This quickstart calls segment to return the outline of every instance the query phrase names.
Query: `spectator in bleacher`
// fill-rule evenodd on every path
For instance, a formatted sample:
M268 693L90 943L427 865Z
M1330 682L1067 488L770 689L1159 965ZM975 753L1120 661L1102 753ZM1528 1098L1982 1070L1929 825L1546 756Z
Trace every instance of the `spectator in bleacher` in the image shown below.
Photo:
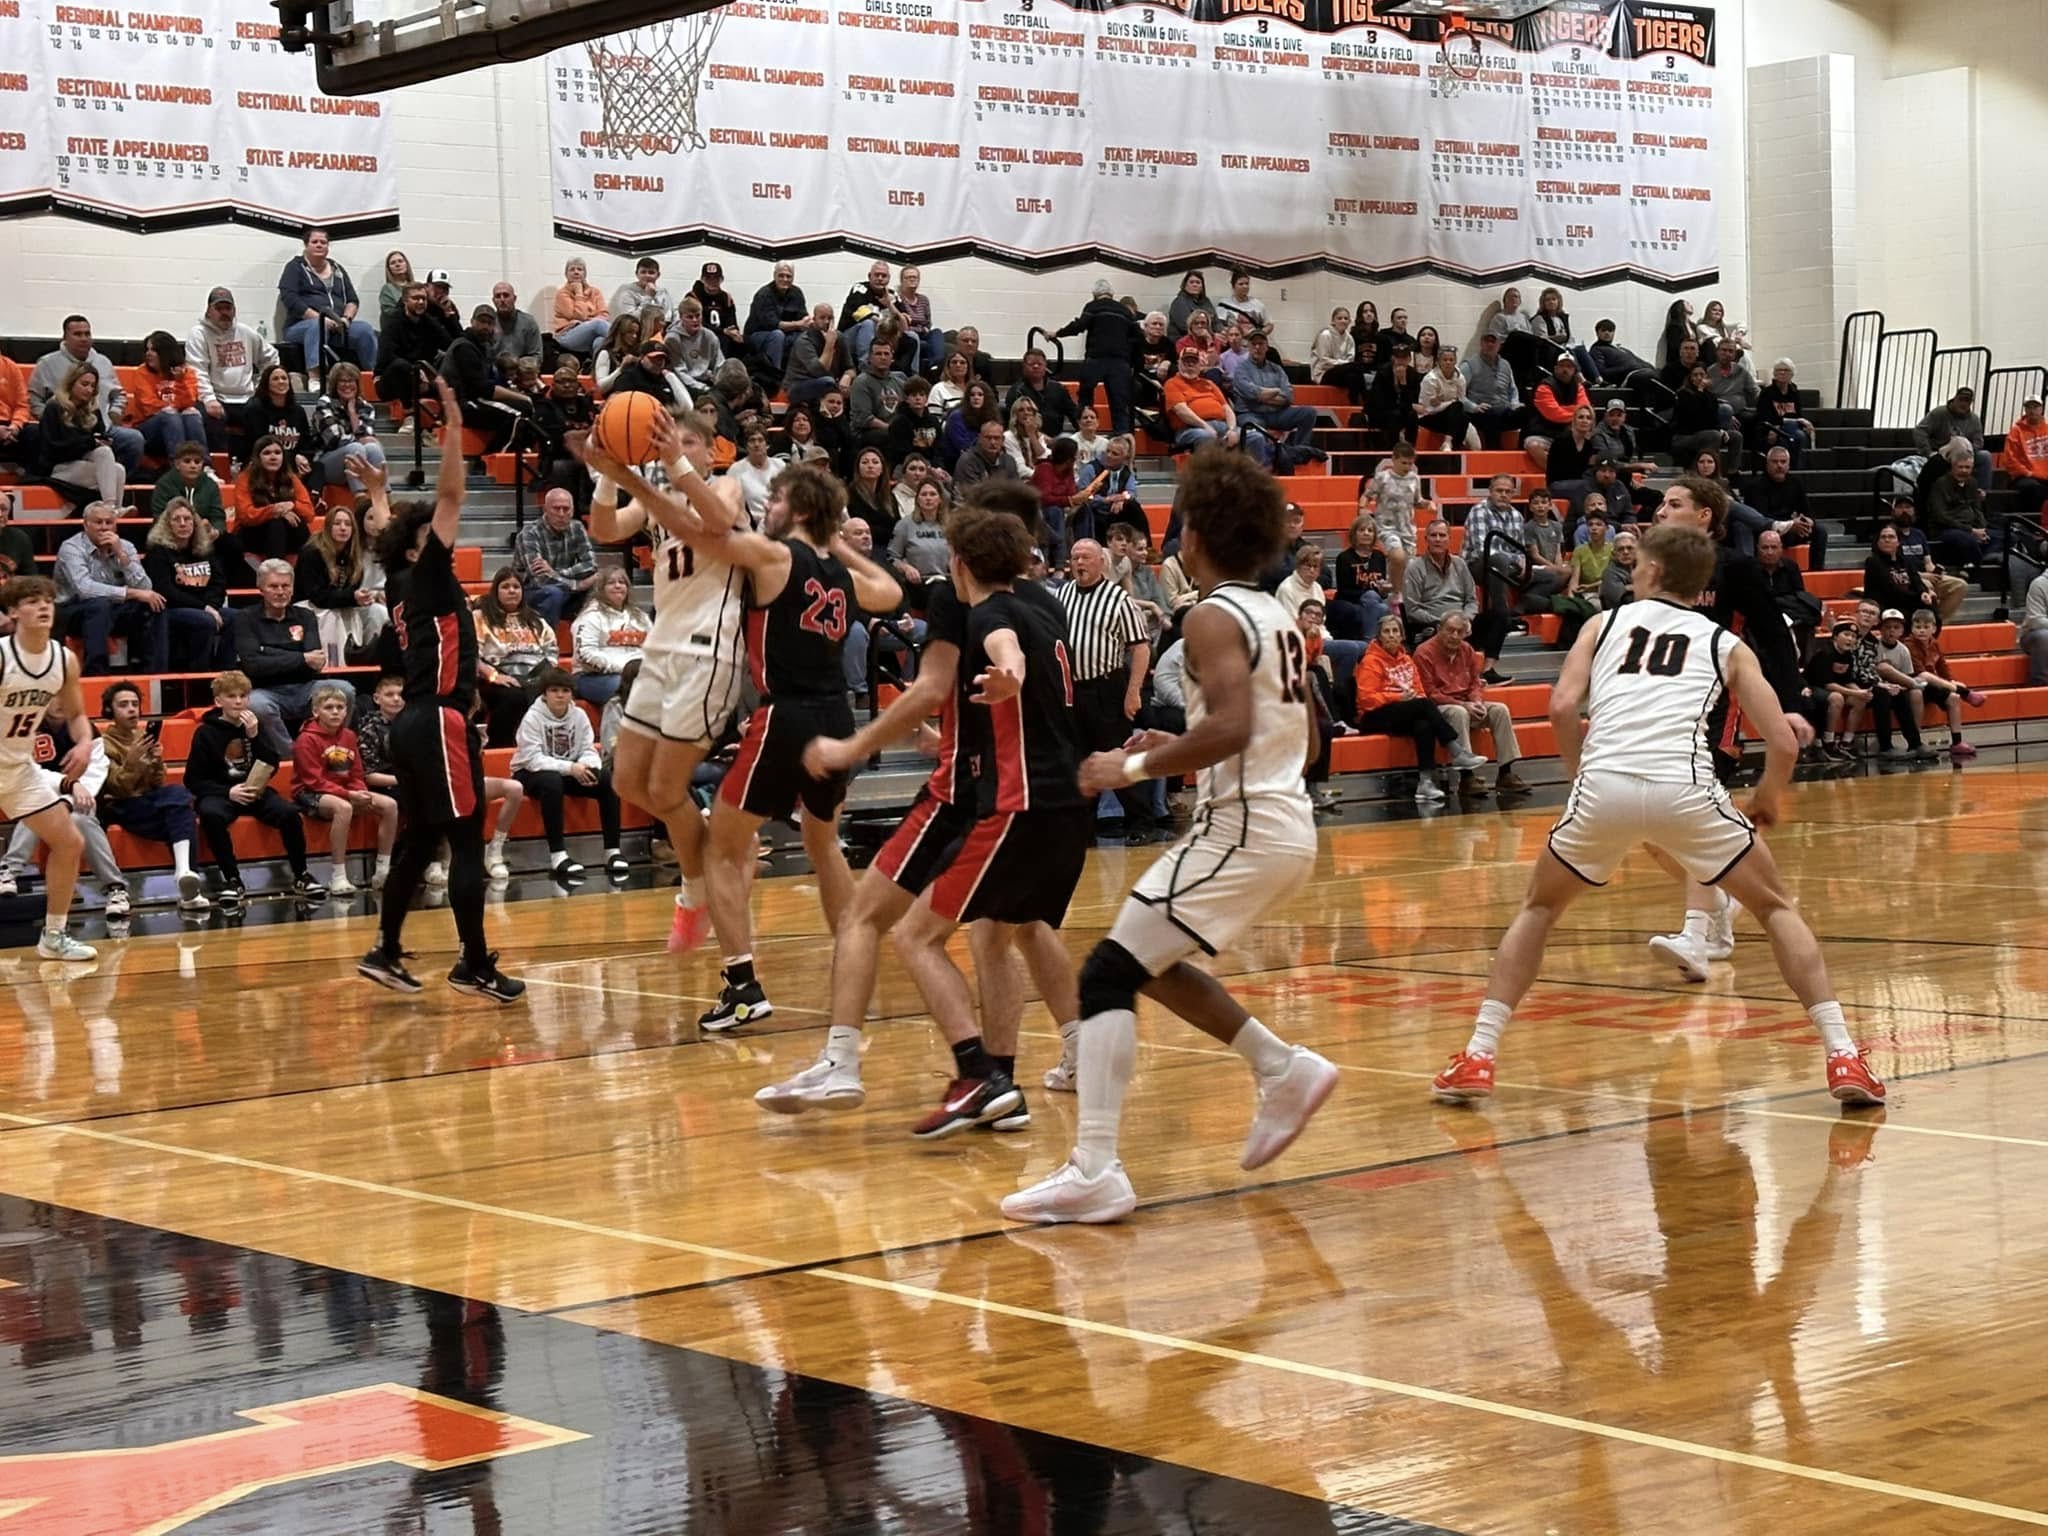
M295 572L283 559L270 558L257 567L256 586L262 601L233 611L234 649L238 667L251 683L248 704L261 724L265 744L279 762L291 751L292 731L309 715L314 687L325 680L353 694L352 686L343 679L322 679L329 662L313 610L293 603Z
M544 668L555 664L560 650L552 627L527 601L524 587L513 566L505 565L493 574L489 588L475 600L474 613L478 636L479 696L488 720L487 744L494 747L510 745L526 712L537 693L536 680Z
M2028 686L2048 686L2048 571L2044 571L2030 583L2026 593L2018 637L2021 649L2028 658Z
M1074 525L1083 507L1089 504L1102 477L1092 475L1087 485L1080 484L1076 471L1078 448L1073 438L1063 437L1052 440L1048 457L1035 466L1029 478L1039 493L1045 526L1044 548L1056 563L1069 540L1079 532ZM1087 535L1095 536L1091 525Z
M1966 570L2003 552L2003 529L1988 525L1985 492L1974 476L1975 463L1972 449L1951 443L1946 471L1935 479L1928 500L1928 531L1936 552L1945 566ZM1937 474L1940 460L1931 460L1923 473Z
M1931 463L1956 439L1962 439L1971 450L1974 476L1977 485L1987 491L1991 488L1994 468L1993 458L1986 446L1983 423L1975 408L1975 391L1963 386L1945 403L1936 407L1913 428L1916 447Z
M541 458L539 479L566 487L580 501L587 498L590 477L584 474L568 443L571 434L588 432L594 423L597 404L585 387L574 355L563 355L545 391L535 393L532 420Z
M1391 350L1391 361L1374 375L1367 415L1371 426L1405 441L1412 442L1416 426L1421 386L1421 375L1414 365L1411 346L1403 344ZM1366 425L1365 421L1354 418L1353 426Z
M1317 384L1328 383L1335 387L1344 387L1348 381L1342 377L1332 378L1332 374L1353 363L1356 355L1355 343L1351 333L1351 312L1348 307L1339 305L1332 311L1327 325L1318 332L1312 343L1309 356L1310 381Z
M1527 514L1523 523L1522 540L1535 567L1555 578L1558 591L1562 591L1571 574L1564 556L1564 527L1558 515L1556 497L1547 487L1536 487L1529 492Z
M786 400L791 406L816 402L827 390L839 387L838 380L845 360L842 349L842 336L834 325L831 306L821 303L812 310L808 324L790 338L785 354L782 385Z
M1858 629L1854 621L1842 620L1833 625L1830 641L1816 648L1803 667L1805 690L1802 711L1820 737L1815 744L1822 754L1836 762L1854 758L1855 723L1864 705L1872 703L1872 689L1857 680Z
M1513 505L1513 478L1502 474L1491 481L1487 499L1468 510L1463 555L1475 581L1487 594L1484 620L1475 619L1475 636L1487 661L1487 681L1500 685L1509 679L1498 671L1498 658L1513 613L1548 611L1550 599L1563 589L1564 577L1547 564L1534 560L1515 546L1528 546L1528 522ZM1530 494L1533 507L1539 495L1548 501L1548 489L1539 487Z
M160 510L147 536L141 563L151 588L165 598L168 644L166 663L173 672L208 672L233 661L232 634L225 602L230 568L219 554L213 525L197 515L190 503L174 497ZM245 564L235 575L246 580Z
M1188 452L1215 441L1227 447L1237 447L1240 437L1236 416L1220 388L1201 373L1201 349L1191 342L1180 349L1178 373L1168 381L1164 392L1165 420L1174 433L1173 446L1175 452Z
M1106 391L1113 433L1122 434L1132 431L1135 371L1146 338L1144 330L1115 297L1110 281L1098 278L1093 285L1090 299L1077 317L1053 333L1058 337L1085 335L1084 354L1078 373L1078 400L1083 407L1092 404L1098 384ZM1041 376L1044 354L1039 352ZM1025 355L1028 370L1031 354Z
M369 554L369 546L352 507L342 506L331 509L321 530L310 539L296 561L294 602L314 611L330 666L341 666L351 661L351 653L368 654L390 620L382 591L370 582L380 577Z
M1888 699L1890 712L1895 715L1906 740L1902 747L1885 742L1884 715L1874 702L1873 712L1886 755L1896 758L1933 756L1918 733L1924 709L1923 693L1917 682L1911 652L1905 643L1906 615L1895 607L1883 610L1878 631L1873 638L1879 680L1878 693L1880 700Z
M1189 333L1192 316L1197 313L1204 314L1212 325L1216 318L1216 307L1206 294L1206 280L1201 270L1190 270L1184 274L1180 286L1167 311L1169 339L1177 342Z
M1067 435L1079 424L1078 407L1073 396L1061 382L1049 374L1046 355L1042 349L1034 348L1025 353L1020 376L1005 399L1005 412L1012 412L1019 401L1028 399L1036 408L1043 432L1048 437Z
M1530 333L1563 353L1571 355L1577 363L1583 380L1589 382L1596 377L1586 349L1575 342L1569 316L1564 310L1561 292L1553 287L1547 287L1541 293L1536 311L1530 317Z
M441 360L440 372L460 402L464 427L482 434L485 454L503 450L513 442L530 416L533 403L529 395L500 381L496 368L498 331L495 307L485 304L474 309L469 327L456 337ZM643 351L642 366L653 369L652 357L659 356L661 368L667 363L658 341ZM645 386L614 380L614 391Z
M2048 499L2048 411L2039 397L2031 396L2024 401L2022 414L2008 430L1996 467L2005 471L2013 494L2015 509L2025 516L2039 516Z
M747 509L757 520L765 515L772 483L786 466L784 459L769 456L767 428L755 420L745 428L742 454L730 467L728 474L741 488ZM804 419L808 430L809 420L806 412Z
M1284 613L1297 613L1302 603L1312 599L1321 604L1325 599L1323 576L1324 553L1320 545L1309 543L1302 546L1294 555L1293 569L1274 594Z
M747 345L763 361L774 377L782 374L787 350L795 335L812 323L802 290L795 285L793 264L782 260L774 265L770 282L755 293L745 325Z
M1602 610L1615 608L1633 600L1632 581L1638 557L1639 537L1632 529L1622 529L1615 536L1613 558L1601 580L1599 593Z
M1785 558L1782 536L1774 529L1766 529L1758 536L1756 558L1758 569L1779 610L1792 630L1796 648L1802 655L1810 644L1823 613L1822 604L1805 589L1800 569L1789 559Z
M1140 321L1141 339L1134 357L1134 407L1156 412L1163 410L1163 386L1178 370L1178 347L1168 333L1168 326L1164 312L1154 310Z
M1905 611L1938 606L1939 596L1922 561L1912 557L1903 547L1899 530L1894 526L1880 525L1873 538L1873 547L1863 566L1863 592L1884 607L1895 607Z
M396 799L368 786L357 736L348 723L353 701L352 692L331 681L314 688L311 714L293 745L294 803L303 817L328 824L331 868L326 887L328 896L345 900L358 892L348 875L348 842L356 816L373 816L377 823L376 855L370 889L381 890L388 876L400 818Z
M1197 311L1190 316L1190 325L1180 344L1183 350L1189 346L1196 347L1200 357L1200 368L1202 375L1220 383L1222 379L1220 364L1224 346L1215 332L1211 318L1206 312Z
M1050 455L1051 440L1043 427L1042 418L1035 400L1028 396L1014 398L1008 410L1008 429L1005 439L1006 448L1017 467L1021 478L1029 479L1034 469Z
M1581 406L1590 404L1590 398L1579 375L1576 359L1566 352L1557 358L1550 372L1538 383L1532 398L1528 428L1523 440L1524 449L1540 468L1546 466L1551 441L1570 432L1575 413Z
M702 304L693 296L686 296L679 307L677 327L664 338L672 365L693 394L701 394L708 389L713 375L725 359L717 334L706 325Z
M1109 439L1102 456L1084 488L1089 493L1069 522L1071 536L1100 538L1111 523L1122 521L1150 528L1149 515L1139 495L1138 480L1134 466L1135 444L1128 435Z
M625 666L641 656L651 621L632 602L630 575L624 566L612 565L602 571L593 600L578 613L571 629L575 696L601 707L619 690Z
M1215 302L1217 320L1237 320L1242 330L1269 331L1271 322L1264 302L1251 294L1252 275L1244 267L1234 267L1229 274L1230 295Z
M1422 536L1421 553L1407 563L1404 581L1396 590L1402 594L1399 616L1404 619L1411 632L1419 636L1430 632L1451 612L1462 612L1469 618L1476 617L1477 605L1472 575L1466 562L1451 555L1449 524L1440 518L1428 525Z
M431 383L442 357L459 332L459 325L450 321L445 313L430 304L427 289L421 284L408 284L399 307L385 323L379 348L382 370L376 375L380 399L411 406L420 398L423 382L431 394Z
M1588 383L1622 383L1636 373L1655 373L1655 366L1615 342L1616 323L1610 319L1603 319L1596 324L1594 345L1587 351L1590 367Z
M272 558L295 556L308 539L316 514L313 500L303 480L291 468L285 447L275 436L265 435L255 441L248 464L235 484L234 531L247 554Z
M1732 344L1744 355L1751 349L1745 327L1726 319L1723 305L1718 299L1707 302L1695 327L1695 331L1704 349L1717 349L1724 342Z
M978 438L982 425L991 420L1002 421L998 395L993 385L979 379L968 382L961 404L948 414L941 430L940 448L942 460L949 456L954 459L970 450Z
M200 719L189 748L183 778L221 880L220 903L225 914L240 913L247 897L230 831L233 821L249 815L278 833L293 877L293 894L303 901L323 900L327 893L308 872L302 819L270 783L285 754L276 745L277 737L255 709L250 677L235 669L216 676L211 687L215 706Z
M1464 361L1461 372L1465 382L1464 401L1468 422L1478 435L1482 448L1497 450L1505 433L1520 430L1525 412L1513 368L1503 356L1501 334L1490 328L1480 336L1477 356Z
M983 378L994 384L994 362L992 357L981 350L979 329L970 325L958 328L954 334L954 345L967 358L970 376Z
M1963 732L1963 706L1982 707L1987 697L1980 691L1957 682L1939 644L1939 624L1935 611L1923 607L1912 611L1910 635L1905 640L1909 654L1911 679L1928 703L1944 710L1950 733L1949 753L1952 761L1959 762L1977 757L1976 748L1965 740Z
M497 323L499 355L521 360L531 358L537 362L541 355L541 332L537 319L518 306L516 292L512 284L501 280L492 287L491 300Z
M29 405L28 370L10 358L0 356L0 463L11 463L23 468L33 468L39 461L35 442L36 432Z
M56 634L82 640L85 676L106 675L110 670L110 639L119 634L130 640L130 669L145 672L161 669L168 654L166 599L154 590L136 548L118 534L118 506L97 501L84 509L82 529L58 546L54 576L57 601Z
M1767 451L1762 472L1748 483L1741 498L1773 526L1787 547L1808 546L1810 570L1825 570L1829 531L1811 515L1805 485L1792 471L1792 453L1782 443Z
M1459 354L1456 346L1439 346L1434 365L1421 379L1418 396L1417 427L1440 435L1447 449L1456 453L1465 447L1470 415L1465 402L1467 379L1459 369Z
M1527 791L1528 786L1513 770L1521 755L1509 706L1486 698L1482 658L1470 642L1471 624L1464 614L1453 611L1438 627L1435 634L1416 647L1412 655L1422 694L1437 707L1456 734L1455 746L1460 757L1471 757L1470 734L1474 728L1485 728L1492 734L1498 771L1492 788L1503 796ZM1467 768L1462 793L1485 793Z
M1520 289L1512 286L1504 290L1498 307L1488 322L1485 334L1490 334L1505 343L1512 336L1529 334L1532 316L1523 307L1523 296Z
M903 579L903 589L913 608L923 609L923 589L931 582L948 577L950 553L944 528L945 500L936 482L927 480L915 496L911 515L896 522L887 541L888 567Z
M933 386L930 398L932 409L943 418L956 409L964 400L970 377L967 358L955 348L947 351L940 366L938 380Z
M1967 597L1968 583L1963 578L1946 573L1935 563L1926 533L1916 525L1917 512L1911 494L1894 496L1892 504L1892 526L1898 530L1902 551L1925 576L1939 596L1938 608L1943 624L1951 622Z
M1756 420L1758 445L1766 450L1782 445L1789 451L1792 467L1798 468L1815 439L1814 423L1803 416L1792 360L1782 357L1773 365L1771 382L1759 390Z
M298 402L292 386L292 377L281 363L267 368L259 378L256 395L247 403L242 414L248 463L254 460L258 440L270 438L284 449L289 468L313 488L319 470L309 418Z
M87 767L73 779L56 767L38 766L33 770L45 793L67 805L74 828L82 840L85 860L101 883L105 919L111 924L124 922L131 914L131 900L126 877L113 853L103 827L95 814L97 792L109 771L103 742L94 736ZM0 899L16 896L21 873L33 860L41 839L27 820L17 820L0 860ZM33 757L37 764L58 764L72 746L61 696L52 699L38 728Z
M1407 565L1418 548L1419 511L1432 506L1426 499L1425 488L1418 472L1414 445L1405 439L1396 442L1388 459L1382 462L1369 482L1361 488L1360 506L1373 512L1379 529L1379 543L1388 560L1389 579L1396 592L1404 590Z
M843 391L835 384L818 397L814 419L817 442L827 455L826 463L835 475L843 476L851 472L852 452L845 416L845 397Z
M330 258L328 232L317 227L306 231L302 253L284 266L277 288L289 323L285 337L301 348L303 374L310 380L323 374L329 352L338 360L353 360L366 371L375 371L378 337L367 323L358 318L360 300L345 267Z
M716 259L704 262L700 268L700 276L688 292L701 306L704 325L718 340L722 355L738 357L745 353L746 343L735 296L723 288L723 267Z
M1671 451L1673 458L1682 464L1690 462L1702 451L1711 451L1724 460L1736 435L1724 424L1722 406L1711 391L1707 367L1695 363L1673 401L1671 421Z
M19 527L13 526L18 493L10 487L0 486L0 585L15 575L35 575L35 548L27 534ZM11 632L11 622L0 622L0 634Z
M1313 442L1318 416L1315 408L1295 404L1292 384L1284 367L1271 352L1270 339L1264 331L1253 331L1248 340L1248 354L1232 376L1230 393L1237 406L1238 421L1256 423L1275 439L1284 440L1294 460L1323 461L1328 455Z
M637 360L640 353L641 329L637 314L614 317L604 342L593 362L594 393L599 400L607 398L619 373L627 366Z
M850 515L858 515L868 522L871 532L886 543L897 522L893 490L889 480L886 459L881 448L871 446L855 451L852 473L846 478L847 500Z
M1680 343L1677 353L1659 371L1657 376L1659 384L1674 396L1685 389L1694 369L1706 367L1706 361L1696 340L1688 338Z
M362 374L355 364L338 363L329 371L325 391L316 402L310 417L311 436L324 484L345 481L357 493L364 487L355 467L364 461L381 468L385 462L384 448L376 441L372 409L362 396Z
M588 282L587 265L581 257L572 257L565 264L563 282L557 287L553 305L551 332L561 350L587 357L592 355L607 336L610 323L610 312L605 296Z
M973 446L962 453L956 464L953 477L957 487L962 490L985 479L1024 479L1008 450L1002 422L998 418L990 417L982 423Z
M1597 420L1592 403L1583 397L1564 428L1551 439L1542 459L1547 484L1554 498L1565 503L1569 515L1589 489L1593 463L1597 455L1595 444Z
M1372 514L1361 512L1351 524L1345 547L1335 560L1335 597L1325 607L1330 634L1339 638L1363 642L1376 632L1379 618L1386 612L1394 591L1388 572L1387 556L1379 547L1378 525Z
M789 449L784 457L787 463L817 464L831 469L831 456L819 438L817 417L812 406L797 405L789 408L783 422Z
M1435 369L1441 346L1441 340L1437 329L1430 325L1423 325L1417 329L1414 347L1414 364L1424 376Z
M1086 473L1106 454L1111 438L1100 431L1101 418L1093 405L1084 404L1080 407L1078 425L1068 436L1074 441L1077 452L1077 473Z
M463 323L461 310L452 297L450 273L441 269L430 269L422 280L428 307L441 318L451 336L460 332Z
M96 407L107 426L103 435L126 474L132 477L140 466L145 446L140 432L120 424L126 413L127 397L113 364L93 346L91 324L84 316L74 315L65 317L60 347L39 359L28 381L28 407L39 422L45 419L52 400L70 398L77 368L89 367L96 382ZM46 442L41 445L47 461L64 463Z
M1746 437L1755 420L1761 393L1757 380L1741 354L1741 349L1735 341L1723 339L1717 343L1713 362L1708 368L1709 389L1722 408L1722 425L1740 438ZM1732 466L1737 460L1736 449L1731 445L1729 458Z
M203 912L211 906L191 862L195 825L191 796L182 784L170 784L159 741L160 724L143 720L139 685L124 681L107 688L102 700L107 720L98 733L107 771L98 798L99 819L105 827L118 828L135 837L164 843L172 856L181 912Z
M1680 360L1681 350L1688 342L1698 349L1700 337L1693 318L1694 312L1691 302L1678 298L1669 306L1660 344L1660 354L1667 368ZM1685 367L1689 370L1690 362L1686 362Z
M405 252L394 250L387 254L384 263L384 278L378 296L379 328L387 324L402 302L405 289L417 281Z
M206 444L182 444L165 473L159 475L152 488L151 515L159 517L172 500L184 500L199 517L211 526L224 568L231 574L242 575L237 563L243 560L240 542L228 534L228 519L221 486L211 471Z
M1590 490L1581 502L1582 534L1575 542L1566 561L1567 580L1561 596L1586 598L1598 607L1596 595L1606 571L1612 560L1614 547L1609 536L1613 527L1609 503L1603 493Z
M658 310L665 321L674 311L674 302L668 290L660 282L660 263L652 257L641 257L636 262L633 280L622 285L611 297L609 309L613 316L639 315L641 311L650 307Z
M564 816L564 796L593 799L598 804L607 877L622 881L629 869L621 850L620 805L588 718L574 703L571 678L552 665L536 677L537 694L518 726L512 765L513 775L540 807L550 855L551 875L566 883L581 879L585 871L567 852Z
M550 623L572 618L598 580L599 568L585 527L575 516L574 497L564 488L552 487L542 497L541 515L521 528L515 540L512 567L520 582L528 604Z
M891 340L876 336L864 351L861 369L848 391L848 426L856 447L871 446L886 450L890 423L903 400L906 375L894 369L895 347Z
M1414 744L1418 773L1417 799L1426 803L1442 802L1445 793L1435 780L1435 750L1440 745L1450 753L1452 767L1470 773L1486 766L1484 760L1458 744L1458 733L1443 712L1425 696L1415 661L1405 646L1401 617L1389 613L1381 622L1374 643L1368 647L1355 675L1358 727L1362 731L1409 737Z
M1377 339L1381 356L1391 357L1394 352L1403 348L1409 351L1412 360L1416 350L1416 339L1409 331L1409 316L1405 309L1396 307L1390 312L1389 323L1378 332Z
M867 700L871 651L878 664L878 675L904 682L914 679L918 666L918 649L927 634L926 622L910 613L902 599L891 614L863 614L848 629L842 653L842 678L847 692L858 700ZM867 558L874 558L875 539L864 517L849 516L841 531L849 546ZM906 598L913 597L920 608L925 601L922 584L906 581L903 590ZM894 564L885 556L881 562L885 567ZM937 490L936 482L927 481L925 485Z
M1594 453L1596 459L1612 459L1632 472L1648 472L1656 467L1641 455L1634 430L1628 423L1628 407L1623 399L1616 397L1608 400L1595 430Z
M890 288L890 268L886 262L876 261L870 264L864 284L851 288L837 317L837 328L845 338L855 367L864 368L878 328L884 317L894 314L893 295ZM905 349L907 371L915 371L915 343Z
M899 345L898 364L908 373L929 375L934 372L944 340L943 333L934 331L932 307L929 298L921 290L922 270L914 265L907 265L898 272L898 286L891 305L910 344L908 348Z
M113 443L113 431L98 406L101 379L91 365L77 365L43 410L38 440L51 479L88 491L97 491L99 501L119 505L124 497L128 474Z
M183 441L206 441L204 418L200 410L196 371L187 364L184 346L166 331L154 331L145 339L142 364L136 371L138 386L128 401L128 424L141 432L147 453L160 460L168 462Z

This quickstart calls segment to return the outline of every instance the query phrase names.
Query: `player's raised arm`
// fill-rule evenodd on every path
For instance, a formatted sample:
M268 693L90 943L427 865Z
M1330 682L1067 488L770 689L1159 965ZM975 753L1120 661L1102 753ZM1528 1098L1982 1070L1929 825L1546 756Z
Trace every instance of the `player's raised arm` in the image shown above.
M1730 643L1723 663L1728 686L1748 723L1761 734L1765 748L1765 767L1749 808L1752 819L1764 827L1779 821L1783 791L1791 782L1799 750L1797 736L1778 703L1778 696L1758 661L1745 644Z
M441 544L450 549L454 549L459 533L461 514L466 496L467 467L461 449L462 415L458 399L446 379L436 378L436 387L444 416L443 450L437 480L432 531Z
M1091 793L1151 778L1171 778L1203 769L1241 753L1250 741L1254 717L1250 651L1242 628L1231 616L1215 607L1196 605L1184 620L1182 642L1187 648L1187 673L1200 678L1205 708L1204 718L1183 734L1138 752L1102 752L1089 757L1082 766L1081 787Z
M866 555L849 543L842 534L834 536L828 551L845 565L853 581L856 600L864 611L876 614L892 613L904 599L900 583Z
M619 484L606 473L594 470L595 481L590 510L589 534L594 541L605 544L625 543L646 526L645 509L635 501L622 508L619 503Z
M1604 617L1583 627L1551 692L1549 713L1559 754L1568 775L1575 776L1578 772L1584 737L1584 712L1590 693L1592 659L1608 622Z

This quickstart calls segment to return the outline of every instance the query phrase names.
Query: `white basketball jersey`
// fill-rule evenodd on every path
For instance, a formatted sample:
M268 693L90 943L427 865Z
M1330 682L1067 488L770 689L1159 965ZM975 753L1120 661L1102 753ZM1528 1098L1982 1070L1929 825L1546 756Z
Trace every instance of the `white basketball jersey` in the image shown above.
M67 678L70 659L65 649L52 638L47 650L36 656L23 655L12 635L0 641L0 763L28 764L34 761L36 734L50 703L56 698Z
M1726 661L1737 641L1732 633L1694 609L1656 598L1629 604L1605 614L1593 657L1588 709L1589 729L1579 771L1623 774L1655 782L1707 785L1715 782L1709 722L1726 689Z
M654 544L654 616L645 647L660 652L696 652L721 658L737 656L742 647L741 626L746 611L744 571L723 561L710 559L673 536L650 517L647 527ZM736 528L758 529L758 520L742 506Z
M1303 814L1312 814L1303 779L1308 743L1306 645L1296 625L1274 597L1249 584L1233 582L1218 586L1198 605L1227 611L1243 629L1250 654L1253 715L1251 735L1242 753L1202 770L1198 779L1198 816L1213 809L1222 815L1230 805L1259 800L1298 802ZM1206 708L1201 683L1190 665L1186 675L1186 712L1190 728L1204 719Z

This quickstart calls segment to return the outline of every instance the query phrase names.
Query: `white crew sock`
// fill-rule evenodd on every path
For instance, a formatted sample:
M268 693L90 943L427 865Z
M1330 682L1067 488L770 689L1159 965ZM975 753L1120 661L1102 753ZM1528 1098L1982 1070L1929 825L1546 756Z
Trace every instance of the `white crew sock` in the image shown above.
M507 843L507 834L501 832L493 836L489 843L489 851L493 856L502 857L506 849Z
M385 853L379 853L375 861L375 872L380 875L388 875L392 862L392 855Z
M1084 1019L1080 1024L1078 1049L1079 1103L1077 1134L1072 1160L1084 1177L1096 1178L1116 1161L1122 1102L1135 1068L1136 1044L1136 1015L1131 1009L1107 1011Z
M1687 909L1682 933L1685 938L1703 944L1707 941L1713 914L1703 910Z
M620 856L620 849L615 846L613 847L607 847L604 851L605 859L609 860Z
M850 1026L830 1026L823 1054L825 1059L840 1067L849 1067L857 1073L859 1069L861 1030Z
M566 850L552 851L550 856L551 868L558 868L569 860L569 856Z
M1293 1059L1293 1049L1255 1018L1249 1018L1231 1042L1231 1049L1247 1061L1257 1075L1269 1077L1285 1073Z
M330 876L329 885L346 880L347 876L346 860L331 860L330 865Z
M173 855L175 875L182 877L190 872L190 844L187 840L171 843L171 851Z
M1479 1006L1473 1031L1466 1048L1466 1055L1496 1055L1500 1035L1512 1016L1512 1009L1507 1003L1488 998Z
M1843 1010L1837 999L1812 1005L1808 1010L1809 1018L1820 1033L1825 1051L1829 1054L1853 1053L1856 1049L1854 1041L1846 1026Z
M705 877L701 875L693 876L685 874L681 878L681 884L677 904L693 908L701 908L707 905L708 898Z

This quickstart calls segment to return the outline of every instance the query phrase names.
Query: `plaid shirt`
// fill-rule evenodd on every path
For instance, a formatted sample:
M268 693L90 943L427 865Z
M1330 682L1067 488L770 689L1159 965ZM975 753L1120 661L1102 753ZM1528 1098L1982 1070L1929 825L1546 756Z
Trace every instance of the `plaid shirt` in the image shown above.
M574 583L592 575L597 567L587 533L582 524L573 519L559 534L549 527L544 517L536 517L520 530L514 544L514 564L523 584L532 585L531 572L536 560L545 560L558 584Z
M1523 514L1511 504L1505 508L1496 508L1488 501L1483 501L1467 509L1463 552L1468 564L1476 568L1481 564L1488 534L1502 535L1515 540L1517 544L1525 543ZM1520 556L1513 548L1502 550L1500 558L1519 562Z

